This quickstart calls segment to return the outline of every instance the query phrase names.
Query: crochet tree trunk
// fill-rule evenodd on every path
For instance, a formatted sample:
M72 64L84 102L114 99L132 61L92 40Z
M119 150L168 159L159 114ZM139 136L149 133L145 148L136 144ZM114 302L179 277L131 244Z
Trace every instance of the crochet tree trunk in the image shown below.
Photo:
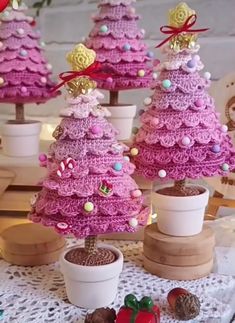
M97 80L98 84L98 88L110 91L110 105L118 105L118 91L148 87L152 79L152 73L148 63L153 56L153 53L147 50L147 47L143 41L145 31L138 28L138 21L140 17L135 13L135 9L131 5L135 0L101 0L99 3L99 13L93 17L95 24L88 38L85 42L86 46L96 51L97 55L97 61L101 62L104 71L111 74L111 77L104 80Z
M16 119L19 123L24 121L24 103L43 103L52 98L58 95L58 92L50 92L54 84L50 79L52 66L48 63L44 57L42 48L39 43L40 37L40 33L34 29L35 22L33 18L26 16L24 12L26 8L23 4L18 10L8 7L1 15L0 22L0 102L5 103L11 103L15 104L16 112Z
M138 148L139 154L134 158L138 173L151 180L175 180L177 185L183 185L186 178L194 179L211 176L224 175L235 167L235 154L230 137L227 133L227 126L220 124L213 99L207 92L210 85L210 73L206 72L202 77L199 73L204 67L198 54L200 46L196 44L195 35L188 33L171 39L170 43L163 47L164 61L158 65L159 75L153 87L154 94L145 100L146 104L145 111L141 116L142 125L135 138L134 146ZM180 27L180 25L170 24L174 27Z

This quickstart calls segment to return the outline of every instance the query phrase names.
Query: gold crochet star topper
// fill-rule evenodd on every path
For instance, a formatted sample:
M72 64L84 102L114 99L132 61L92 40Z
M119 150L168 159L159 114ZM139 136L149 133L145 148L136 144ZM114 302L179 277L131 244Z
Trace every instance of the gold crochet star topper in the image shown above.
M72 51L68 53L66 57L68 62L71 66L74 72L80 72L84 71L93 64L95 63L96 55L95 51L92 50L87 48L87 47L82 44L77 44ZM68 89L67 89L70 94L74 97L76 97L80 95L80 94L84 94L89 93L92 89L96 88L96 82L89 78L89 76L83 75L76 77L67 82Z
M182 27L191 16L196 14L196 12L189 7L186 3L182 2L181 1L174 9L170 9L169 11L168 18L168 22L171 27L180 28ZM172 38L170 42L170 46L173 50L178 51L179 51L185 48L194 48L196 40L197 40L197 34L188 32L184 32Z
M70 65L71 65L73 70L76 71L82 71L84 70L94 63L96 58L96 54L94 50L89 49L84 45L80 43L81 44L76 45L72 51L67 54L67 60Z

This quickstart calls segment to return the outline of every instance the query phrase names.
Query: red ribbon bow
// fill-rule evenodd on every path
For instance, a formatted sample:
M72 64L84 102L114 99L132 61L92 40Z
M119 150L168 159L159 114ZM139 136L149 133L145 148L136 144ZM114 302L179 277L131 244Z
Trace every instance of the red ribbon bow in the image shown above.
M175 27L166 25L161 27L160 30L163 33L170 36L168 37L164 40L158 45L155 47L157 48L161 47L163 45L174 37L184 32L192 32L190 33L204 32L208 30L209 30L209 28L195 29L191 29L192 25L193 27L196 22L197 18L198 17L194 14L187 18L187 19L183 25L184 26L179 27Z
M93 79L105 79L109 77L109 76L110 75L99 72L101 68L101 64L99 62L95 62L92 64L84 70L82 71L67 71L59 74L59 78L63 81L62 82L55 86L52 90L52 92L56 91L60 88L66 83L78 77L87 76L88 76Z

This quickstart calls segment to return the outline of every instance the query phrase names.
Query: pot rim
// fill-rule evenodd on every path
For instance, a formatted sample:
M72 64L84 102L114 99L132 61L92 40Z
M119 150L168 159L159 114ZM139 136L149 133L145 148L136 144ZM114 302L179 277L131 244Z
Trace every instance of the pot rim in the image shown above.
M120 103L116 105L114 105L107 103L101 103L101 106L106 107L113 107L113 108L117 107L115 108L120 107L127 107L125 108L129 107L133 107L136 108L137 106L136 104L126 103L127 104L123 103Z
M209 189L206 187L202 185L192 184L188 184L185 186L191 186L203 188L204 190L205 191L200 194L191 196L178 196L166 195L156 192L152 192L153 195L161 197L163 199L180 199L185 200L186 198L189 199L198 199L203 197L208 194L209 194ZM169 186L165 186L161 188L164 188Z
M112 263L98 266L85 266L72 263L65 259L65 256L70 250L79 248L80 246L78 245L68 248L62 252L60 259L65 265L70 267L73 268L80 269L89 268L89 271L97 271L98 267L101 271L102 269L104 270L110 266L115 265L119 262L122 262L123 260L123 255L120 250L113 246L108 244L104 244L102 243L97 245L99 246L97 247L102 247L113 251L117 257L117 259L113 262Z

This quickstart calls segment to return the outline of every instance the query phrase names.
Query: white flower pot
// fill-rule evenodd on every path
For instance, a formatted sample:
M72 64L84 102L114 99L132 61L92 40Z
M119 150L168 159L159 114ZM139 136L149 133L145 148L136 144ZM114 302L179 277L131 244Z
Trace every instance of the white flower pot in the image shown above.
M129 140L132 134L133 121L136 114L136 109L137 109L135 105L121 105L115 106L105 105L108 110L110 111L111 115L112 116L107 118L119 132L118 136L117 137L118 140Z
M209 192L207 188L201 186L204 191L202 194L193 196L183 196L183 197L163 195L158 193L152 193L152 200L156 210L158 227L161 232L168 235L175 236L190 236L195 235L200 233L202 229L205 211L209 198Z
M63 272L65 282L67 295L70 302L76 306L89 309L93 309L107 306L114 301L115 297L116 297L119 280L119 276L122 271L123 265L123 254L117 249L110 245L99 245L99 247L108 249L114 252L117 257L116 261L108 265L96 266L83 266L74 264L66 260L65 256L68 251L78 247L75 247L68 249L61 255L60 260L61 271Z
M4 154L9 156L16 157L23 157L37 155L39 152L39 137L41 129L41 123L38 121L29 121L25 123L17 123L14 121L9 121L3 125L1 130L3 150Z

